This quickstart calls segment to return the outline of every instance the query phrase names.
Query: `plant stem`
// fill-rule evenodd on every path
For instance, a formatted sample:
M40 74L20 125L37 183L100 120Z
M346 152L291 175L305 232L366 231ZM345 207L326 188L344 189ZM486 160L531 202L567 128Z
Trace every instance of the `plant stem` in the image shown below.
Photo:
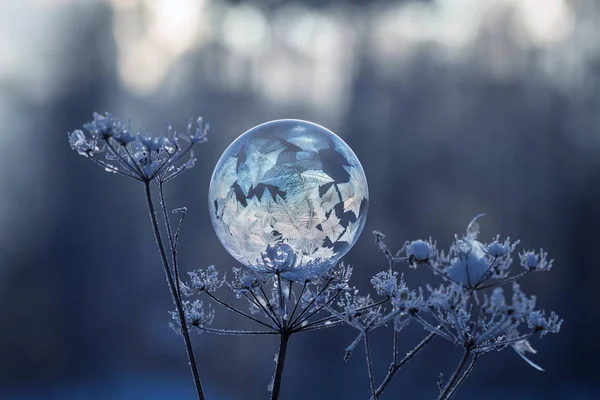
M450 392L447 397L447 399L450 399L455 393L472 371L479 355L475 354L466 370L461 377L454 386Z
M281 382L282 374L284 366L288 343L290 334L286 332L280 332L280 341L278 354L277 356L275 372L273 379L271 395L271 400L277 400L279 397Z
M390 366L388 373L379 387L376 391L375 396L371 399L373 400L382 395L384 391L399 370L409 361L414 357L434 338L438 334L432 332L424 339L400 361L397 361L397 351L396 349L395 360ZM395 331L395 341L396 345L397 338L397 334Z
M471 353L470 349L466 349L464 354L451 377L447 384L440 395L438 400L447 400L454 391L453 389L456 382L469 357Z
M145 193L155 237L161 258L166 277L173 300L175 304L179 320L180 331L184 339L187 354L197 394L199 400L205 400L192 346L181 300L178 294L176 286L171 273L165 248L162 239L151 194L150 185L150 181L144 182L145 189Z
M168 213L165 199L164 195L163 184L162 180L159 184L159 190L160 202L163 215L167 231L167 235L171 251L173 272L178 296L181 298L180 280L179 275L178 267L177 250L175 245L172 231Z
M368 337L368 333L365 329L364 336L365 352L366 356L366 360L368 371L369 382L372 395L372 397L376 400L377 396L375 387L373 370L369 338Z

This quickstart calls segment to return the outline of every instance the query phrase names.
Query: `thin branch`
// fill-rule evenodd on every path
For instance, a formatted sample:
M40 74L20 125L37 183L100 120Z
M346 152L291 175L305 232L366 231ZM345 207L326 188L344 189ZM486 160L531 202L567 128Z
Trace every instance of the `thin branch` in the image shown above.
M219 335L275 335L280 333L277 331L258 331L240 330L218 329L205 327L193 326L200 331L205 332L212 334Z
M431 332L439 335L443 337L451 342L456 343L457 339L454 337L443 331L439 328L435 327L428 322L417 314L414 314L413 317L424 326L427 330Z
M141 167L137 161L135 159L131 153L128 146L126 145L123 146L129 159L133 162L135 168L139 175L139 176L143 177L145 175Z
M184 339L187 355L197 394L199 400L205 400L205 399L193 350L192 344L190 338L185 316L180 297L178 295L176 286L173 280L170 269L164 245L162 239L151 194L150 181L144 182L146 198L150 214L151 221L164 270L172 297L176 306L177 314L179 319L180 331Z
M210 292L206 291L205 293L213 300L222 306L231 311L246 318L258 323L270 329L274 329L273 327L268 324L241 311L229 305L210 293Z
M168 153L167 152L167 157L165 158L164 159L149 178L151 180L152 180L158 176L162 171L163 173L163 168L168 164L173 160L174 162L173 155ZM164 182L166 181L164 180L159 178L159 181ZM158 158L157 156L157 161L159 161Z
M313 316L318 313L324 308L329 306L339 295L340 291L336 292L334 296L329 299L323 304L319 306L315 309L310 312L305 317L298 321L293 325L290 326L294 327L298 325L298 324L302 324L302 322L306 321Z
M173 244L176 251L177 249L179 240L179 236L182 225L186 215L186 210L185 208L181 208L177 210L181 215L179 222L175 231L173 239ZM172 211L175 212L175 210Z
M491 288L498 286L502 286L508 283L510 283L519 279L527 275L533 271L529 270L528 270L521 273L511 277L486 285L478 287L477 290L481 290Z
M285 320L286 310L286 306L287 304L284 299L282 284L281 277L279 273L278 272L274 275L276 275L277 283L278 301L279 302L278 307L279 314L281 318L282 324L284 327L287 325L287 321Z
M470 349L466 349L463 356L457 366L451 377L438 398L438 400L448 400L450 395L453 390L454 386L458 379L460 374L466 363L471 353Z
M394 377L399 370L407 363L413 358L433 340L437 335L436 333L432 332L422 340L414 349L407 353L405 357L398 362L397 359L397 352L396 352L393 363L390 366L388 373L376 391L375 395L371 400L376 400L384 391L391 382ZM395 331L396 344L398 335Z
M137 176L133 175L131 175L120 170L116 167L91 156L93 155L89 155L89 159L100 166L106 170L115 173L140 181L142 180Z
M309 327L307 326L299 328L293 331L292 332L292 333L301 332L306 332L329 328L341 325L346 323L345 321L340 320L332 322L329 324L326 322L319 324L312 325Z
M181 298L181 290L180 286L181 284L179 276L177 251L172 230L165 199L164 194L164 190L163 183L159 181L159 190L160 202L163 215L167 231L167 235L171 251L171 258L175 282L178 294Z
M330 325L334 323L335 322L345 322L340 320L339 319L339 318L335 316L327 316L315 321L308 323L307 324L292 328L292 332L298 332L303 331L312 327L313 326L320 324ZM329 322L329 324L326 323Z
M371 355L370 344L368 336L368 331L365 330L363 337L365 346L366 360L368 370L369 382L372 395L374 399L377 399L377 394L376 394L374 378Z
M389 269L392 270L395 262L395 259L391 252L383 240L386 236L381 233L376 231L374 231L375 239L376 243L385 256L388 261L389 265Z
M391 371L392 366L396 365L399 353L398 347L399 335L399 331L395 330L394 329L393 342L393 360L390 369ZM430 335L433 334L432 332Z
M466 379L470 374L474 368L475 362L477 361L478 355L476 352L472 357L471 361L467 368L461 377L451 390L446 399L450 399L455 393L458 389L463 384Z
M158 168L155 175L156 175L162 172L168 164L173 165L174 162L179 160L189 152L193 147L195 143L191 143L184 151L180 153L176 159L169 158L166 163L165 163ZM182 173L187 169L185 168L181 167L171 174L168 175L161 179L163 182L167 182L176 177Z
M440 275L445 279L458 285L463 286L463 284L451 278L448 274L441 270L435 267L428 261L424 263L434 272Z
M301 291L296 300L296 302L292 311L289 318L291 320L293 320L295 314L298 306L301 301L303 295L305 291L308 284L308 281L305 281L301 290Z
M512 344L518 342L522 340L526 340L531 337L535 335L537 333L528 333L515 338L502 340L497 342L490 345L485 346L477 347L477 351L480 352L487 352L495 349L499 347L501 347Z
M386 303L389 301L390 301L390 297L387 297L384 299L369 305L362 307L358 308L355 310L358 316L361 312L369 309L377 307Z
M477 290L479 285L483 282L488 279L488 275L492 270L494 267L494 265L498 259L498 256L495 256L493 261L490 264L483 275L472 285L473 290Z
M277 324L280 328L284 325L282 320L280 319L278 314L274 309L271 303L269 298L264 290L262 286L259 289L262 295L266 305L268 309L273 316L277 321Z
M110 138L104 140L108 148L111 153L119 163L121 165L125 168L130 172L134 174L137 172L140 173L139 177L143 177L143 173L138 169L134 159L128 152L128 156L134 163L134 169L132 166L122 154L117 151L111 143ZM127 146L123 146L119 144L119 146L127 148Z
M331 283L333 279L331 277L325 284L323 288L319 291L317 295L310 300L306 307L304 307L298 316L292 321L291 326L293 326L297 324L297 323L300 319L310 308L314 303L319 296L326 290Z
M281 330L282 326L279 321L279 319L269 310L271 309L264 306L264 305L256 295L253 291L249 292L252 297L252 299L245 294L243 295L258 308L262 310L262 311L273 323L276 326ZM265 300L266 303L269 300Z
M342 318L339 315L333 314L333 318L337 319L337 321L332 321L330 316L312 322L302 326L300 325L305 321L306 321L317 312L320 311L331 303L339 295L338 291L335 296L329 300L324 304L315 312L308 316L298 323L293 326L294 332L306 331L313 326L323 322L331 321L331 323L336 325L327 324L322 327L337 326L340 322L346 323L346 320ZM356 309L356 316L360 316L362 311L364 311L383 304L390 300L387 298L376 303L363 307Z

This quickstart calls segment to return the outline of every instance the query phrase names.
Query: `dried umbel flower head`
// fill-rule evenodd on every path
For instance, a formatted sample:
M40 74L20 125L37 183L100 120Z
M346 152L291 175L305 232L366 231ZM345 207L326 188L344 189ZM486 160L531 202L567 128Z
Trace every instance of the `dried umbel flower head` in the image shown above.
M93 121L84 124L84 130L76 130L68 134L69 142L73 150L95 162L109 172L120 174L144 182L149 182L155 179L165 182L194 166L196 160L193 156L192 149L195 144L205 142L208 129L208 125L203 124L202 118L197 118L195 131L191 121L188 125L186 133L177 133L169 126L165 135L153 137L148 134L131 134L129 126L125 126L120 120L107 113L103 115L94 112Z
M520 241L512 242L508 238L502 242L497 235L491 243L483 243L478 240L479 230L478 219L483 215L479 215L471 221L464 236L456 237L448 252L438 251L432 241L417 240L406 243L397 255L393 257L383 241L384 235L376 232L376 241L393 265L405 260L413 267L426 266L436 275L441 277L444 282L436 287L428 284L425 291L411 292L402 279L398 285L395 272L391 270L379 273L372 280L378 294L391 298L394 308L389 316L394 312L414 318L428 330L475 354L479 354L511 347L534 367L541 369L524 355L524 351L533 352L528 340L535 335L543 336L547 333L557 333L563 321L553 311L549 314L535 308L535 296L527 296L516 282L532 272L549 271L552 265L545 252L525 251L518 255L524 271L511 275L512 255ZM507 301L503 286L512 286L512 296Z

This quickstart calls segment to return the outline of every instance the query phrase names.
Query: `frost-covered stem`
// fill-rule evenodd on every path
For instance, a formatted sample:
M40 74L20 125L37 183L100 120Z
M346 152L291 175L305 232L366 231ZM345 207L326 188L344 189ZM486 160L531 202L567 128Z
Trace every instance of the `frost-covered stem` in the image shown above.
M194 143L190 143L186 148L186 149L182 151L177 155L175 159L169 154L167 159L158 167L154 173L150 178L150 180L154 179L159 174L163 171L167 164L172 164L176 161L180 159L193 149ZM186 169L182 169L179 173L172 174L163 181L166 182L172 179L178 175Z
M293 333L298 332L306 332L335 327L346 323L347 322L339 320L329 324L325 323L324 323L317 325L313 325L305 327L295 330L292 331Z
M205 292L211 299L219 304L225 308L235 313L253 321L264 326L268 328L273 329L272 327L262 321L247 314L227 304L213 295L209 292Z
M450 392L447 397L447 399L450 399L464 382L465 380L470 374L474 368L475 363L478 357L478 354L474 354L469 365L461 377L454 386Z
M338 297L340 292L338 291L334 295L323 304L312 311L302 319L292 326L295 327L305 322L310 318L321 311L322 310L326 307L330 307L328 306Z
M518 280L532 272L531 270L527 270L516 275L508 278L506 278L500 281L478 287L477 290L482 290L499 286L503 286L507 284L515 281Z
M312 322L304 324L307 320L303 320L300 324L298 324L302 326L296 326L292 327L292 332L297 332L304 331L304 330L312 328L314 326L321 324L326 325L330 325L334 323L340 322L344 322L346 321L334 320L338 318L334 316L328 316Z
M377 307L386 303L390 300L389 296L384 299L369 305L362 307L356 309L355 311L359 314L363 312L364 311Z
M397 363L398 356L399 350L398 352L399 332L399 331L394 330L393 341L393 350L392 348L393 354L393 359L392 364L390 367L390 368Z
M249 301L254 304L257 308L261 309L264 314L265 315L270 319L277 328L281 329L281 325L278 319L270 312L268 308L264 306L264 305L253 291L248 292L250 293L251 297L245 294L244 295L248 300ZM267 298L263 301L269 303Z
M424 326L424 328L431 332L441 336L447 340L453 343L457 343L458 339L451 332L447 333L443 330L442 331L443 326L442 325L435 327L428 322L417 314L413 314L413 317Z
M279 397L282 376L285 360L290 334L286 332L280 332L280 342L277 357L275 371L272 384L271 396L271 400L277 400Z
M136 170L139 175L140 176L144 176L144 173L139 164L133 156L130 151L127 145L126 145L124 146L123 146L127 155L131 161Z
M162 239L151 194L150 181L144 182L145 188L145 193L155 237L168 283L170 291L176 306L177 314L179 319L180 331L184 339L187 355L197 394L199 400L206 400L203 392L198 370L188 329L183 308L170 270L165 248Z
M240 330L220 329L210 328L201 326L203 327L197 327L198 330L205 332L217 335L232 335L230 336L239 335L273 335L280 334L276 331L256 331Z
M390 366L388 373L381 384L376 391L374 397L371 399L374 400L381 396L398 371L424 348L427 347L426 346L437 334L432 332L426 337L412 350L401 360L398 362L396 358ZM398 335L399 334L395 333L395 342L397 342ZM395 359L397 356L396 352Z
M300 293L297 297L297 301L295 303L291 314L290 315L289 319L292 321L294 320L294 316L297 310L298 306L301 301L302 297L303 296L305 291L308 284L308 281L305 281L302 288ZM291 295L291 291L290 289L290 293Z
M453 391L455 383L456 383L462 370L463 370L468 359L471 354L471 349L467 348L464 354L451 377L447 384L438 398L438 400L448 400Z
M114 147L111 143L110 138L109 140L108 138L103 141L106 143L107 147L112 154L120 165L124 167L125 169L135 173L137 171L131 171L131 165L127 161ZM138 167L137 172L141 172ZM130 157L131 160L135 160L134 159ZM135 165L137 168L137 163ZM139 176L143 176L143 173L142 175Z
M535 333L530 333L519 336L515 338L502 340L494 344L486 346L481 346L477 347L478 352L482 353L490 351L499 347L501 347L518 342L524 340L526 340L535 335L537 333L533 332Z
M319 291L317 295L311 299L308 303L301 311L299 315L295 318L291 324L291 326L295 326L302 317L310 308L314 303L319 296L324 292L331 283L332 279L330 278L325 284L323 288Z
M519 325L512 322L510 318L505 315L503 315L499 321L495 323L495 325L487 331L478 336L476 340L477 345L484 343L490 339L498 336L507 331L511 326L515 327Z
M286 307L287 303L285 302L284 297L282 286L282 282L280 274L276 272L277 283L278 293L278 303L279 301L278 308L279 314L281 318L283 325L285 326L287 325L286 316L287 312Z
M423 263L428 266L433 272L440 275L445 279L450 282L457 283L455 284L462 285L460 282L458 282L450 277L447 273L439 269L434 266L428 261Z
M263 297L265 303L269 311L273 317L277 320L276 324L280 327L284 326L284 322L280 319L280 315L274 309L272 305L269 297L264 290L262 286L259 289Z
M435 320L440 324L440 328L442 328L453 338L455 342L459 341L457 336L452 333L452 327L445 321L443 317L439 315L435 312L433 312L432 315Z
M175 283L177 291L178 296L181 298L180 280L179 275L178 266L177 251L173 235L168 213L165 199L164 194L163 183L161 180L159 183L159 191L161 207L163 214L167 231L167 234L171 251L172 263Z
M370 344L367 330L365 331L363 336L364 340L365 348L366 361L367 365L369 381L370 386L372 395L374 399L377 399L377 396L375 388L374 376L373 371Z
M91 153L88 157L90 160L103 168L108 172L111 172L125 176L139 181L140 180L137 176L129 174L119 170L118 168L111 165L95 158Z
M493 268L495 268L495 264L499 257L495 256L493 260L489 265L485 272L481 276L475 283L472 287L472 288L477 289L479 285L483 282L489 278L488 274L493 271Z

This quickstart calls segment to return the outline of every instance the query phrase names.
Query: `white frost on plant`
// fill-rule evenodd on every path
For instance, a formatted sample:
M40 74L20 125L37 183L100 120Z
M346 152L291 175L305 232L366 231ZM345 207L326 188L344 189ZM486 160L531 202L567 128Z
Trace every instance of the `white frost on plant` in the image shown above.
M184 134L177 133L168 127L166 134L154 137L148 134L132 134L129 128L109 113L103 114L93 113L94 120L83 125L86 131L78 130L68 133L68 138L72 149L95 162L107 172L117 173L144 182L149 182L155 179L165 182L177 176L184 171L193 167L195 162L191 148L197 143L205 142L208 125L202 125L202 118L197 119L198 125L196 131L192 131L192 124L188 124L188 131ZM188 161L183 159L189 157ZM104 153L104 157L99 156Z
M423 240L417 240L409 243L406 247L406 254L409 259L413 259L417 261L426 261L430 259L433 255L433 248L430 243Z

